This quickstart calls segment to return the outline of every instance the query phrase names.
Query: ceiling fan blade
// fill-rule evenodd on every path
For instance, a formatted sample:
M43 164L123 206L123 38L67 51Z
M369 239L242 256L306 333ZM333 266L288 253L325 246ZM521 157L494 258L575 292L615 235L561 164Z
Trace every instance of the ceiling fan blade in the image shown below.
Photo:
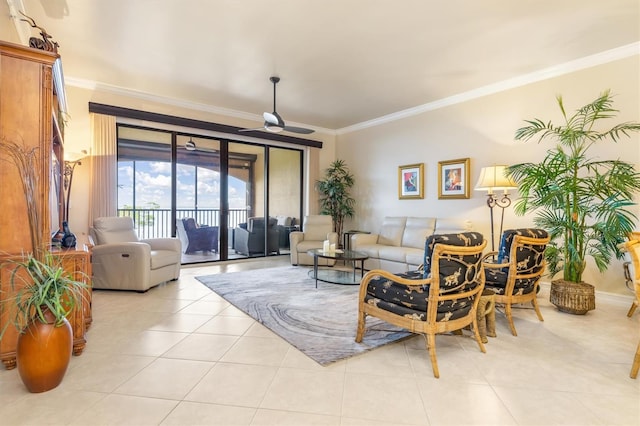
M257 131L264 130L264 127L260 127L256 128L246 128L240 129L237 131L242 132Z
M291 126L286 126L285 125L284 130L285 131L302 134L310 134L314 132L314 130L306 128L297 127Z

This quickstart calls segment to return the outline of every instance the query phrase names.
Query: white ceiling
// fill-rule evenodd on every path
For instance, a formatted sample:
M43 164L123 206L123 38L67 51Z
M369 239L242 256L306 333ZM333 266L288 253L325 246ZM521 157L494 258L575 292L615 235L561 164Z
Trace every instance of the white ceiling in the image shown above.
M577 66L640 53L640 1L634 0L260 0L9 0L0 3L0 25L11 24L8 5L20 6L59 43L68 85L99 85L114 91L123 89L215 111L219 108L232 115L261 119L262 111L272 112L272 87L268 77L278 75L282 80L278 86L277 110L287 123L337 131L463 94L547 75L550 68Z

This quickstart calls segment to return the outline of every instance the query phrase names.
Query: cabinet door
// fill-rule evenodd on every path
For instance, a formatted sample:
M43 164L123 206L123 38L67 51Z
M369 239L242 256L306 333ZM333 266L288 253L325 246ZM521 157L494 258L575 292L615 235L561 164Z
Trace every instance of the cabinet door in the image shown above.
M0 331L4 331L0 344L0 361L5 365L6 369L11 369L16 367L16 350L18 334L18 330L12 325L12 319L15 314L15 305L6 302L15 296L16 291L12 290L11 278L16 265L9 262L0 260Z
M84 349L86 344L85 333L92 321L91 304L91 299L92 295L91 286L90 257L87 251L77 250L65 251L58 254L62 262L63 269L67 272L71 273L74 280L83 282L87 285L82 298L75 310L71 313L69 318L73 331L74 338L73 351L73 355L80 355Z
M39 179L39 184L35 194L38 204L38 218L43 241L48 241L50 237L50 195L49 191L51 170L52 134L52 104L53 98L52 75L52 65L58 55L12 44L0 42L0 139L23 145L25 150L34 150L37 158L36 172ZM7 224L0 235L0 252L18 254L32 251L26 202L19 171L12 163L5 151L0 148L0 183L0 197L2 204L0 211L0 223Z

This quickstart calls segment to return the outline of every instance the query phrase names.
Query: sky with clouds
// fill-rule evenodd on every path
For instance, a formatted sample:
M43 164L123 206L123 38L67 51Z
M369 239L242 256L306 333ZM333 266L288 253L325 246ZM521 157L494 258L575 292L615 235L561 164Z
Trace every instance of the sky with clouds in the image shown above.
M177 209L194 209L196 205L196 185L198 209L215 209L220 207L220 176L218 172L201 167L197 167L197 183L196 179L196 167L190 165L178 164L177 169ZM171 209L171 163L155 161L136 161L135 166L135 195L137 208L149 208L156 205L163 209ZM120 161L118 165L118 209L133 205L134 161ZM246 195L246 186L242 180L229 176L229 209L242 209L247 206Z

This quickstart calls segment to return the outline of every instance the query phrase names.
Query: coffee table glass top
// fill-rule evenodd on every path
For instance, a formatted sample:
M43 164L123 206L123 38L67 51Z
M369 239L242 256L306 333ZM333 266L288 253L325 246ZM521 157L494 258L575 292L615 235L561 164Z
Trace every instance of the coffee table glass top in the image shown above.
M332 259L339 260L361 260L366 259L370 256L364 252L349 250L345 250L337 249L333 252L326 252L321 249L316 249L308 250L308 255L316 256L322 258Z

